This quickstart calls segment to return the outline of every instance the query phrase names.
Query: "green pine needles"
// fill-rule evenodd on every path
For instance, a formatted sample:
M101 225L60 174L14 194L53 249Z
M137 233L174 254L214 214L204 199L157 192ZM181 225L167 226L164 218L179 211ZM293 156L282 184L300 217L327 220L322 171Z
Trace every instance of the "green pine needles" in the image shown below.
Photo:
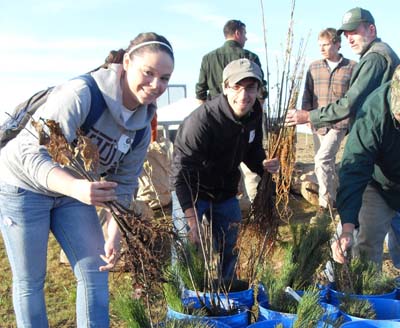
M297 318L294 323L293 328L311 328L316 327L318 322L321 320L324 313L324 310L320 304L319 306L319 291L316 289L306 291L301 299L298 305L297 312Z
M378 266L373 262L365 260L365 256L361 256L352 258L347 265L348 269L348 274L345 265L334 263L334 269L336 288L339 291L349 294L362 294L366 295L381 294L387 293L391 291L395 288L395 280L382 272ZM349 287L353 285L353 288Z
M369 319L376 319L376 314L374 309L371 303L366 299L361 299L350 297L347 294L346 296L342 298L340 304L339 308L344 312L352 316L360 318Z
M328 225L324 224L324 222L318 222L317 224L312 226L303 224L295 226L291 225L292 244L290 247L288 254L290 256L291 266L295 266L295 271L291 272L288 286L291 286L295 289L302 289L315 284L315 274L319 266L328 259L329 249L329 242L331 235Z
M274 270L270 267L266 267L261 278L261 282L267 287L268 291L269 302L271 309L283 312L296 313L297 309L297 303L292 297L287 295L284 290L286 286L290 286L296 290L303 290L316 285L316 273L321 263L328 259L330 234L328 226L322 223L313 226L302 224L304 225L291 226L291 241L283 245L284 249L284 256L283 263L279 271Z

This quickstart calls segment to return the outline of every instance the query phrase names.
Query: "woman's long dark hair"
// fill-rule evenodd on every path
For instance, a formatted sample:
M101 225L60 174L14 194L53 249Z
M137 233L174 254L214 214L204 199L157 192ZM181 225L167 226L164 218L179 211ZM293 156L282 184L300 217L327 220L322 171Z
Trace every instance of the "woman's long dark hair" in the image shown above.
M100 66L92 71L92 72L97 70L101 68L108 68L110 64L116 63L118 64L122 64L125 53L129 53L132 48L137 46L142 43L152 41L156 41L161 43L148 44L133 50L130 54L130 56L146 52L157 52L162 51L168 54L174 62L174 56L170 42L164 37L153 32L139 33L133 40L131 40L129 45L126 49L112 50L110 52L106 58L104 63Z

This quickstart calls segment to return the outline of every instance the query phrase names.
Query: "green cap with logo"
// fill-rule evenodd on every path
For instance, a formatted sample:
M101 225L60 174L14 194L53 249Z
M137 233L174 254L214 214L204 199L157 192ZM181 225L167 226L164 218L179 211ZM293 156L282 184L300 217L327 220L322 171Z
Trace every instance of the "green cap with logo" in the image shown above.
M342 21L342 25L339 30L338 28L338 32L339 36L343 31L353 31L357 29L360 24L364 22L374 24L376 24L372 15L369 11L359 7L356 7L346 12L343 17Z
M231 62L224 68L223 73L223 82L228 82L231 84L235 84L245 78L254 78L261 82L263 75L260 66L246 58L235 60Z

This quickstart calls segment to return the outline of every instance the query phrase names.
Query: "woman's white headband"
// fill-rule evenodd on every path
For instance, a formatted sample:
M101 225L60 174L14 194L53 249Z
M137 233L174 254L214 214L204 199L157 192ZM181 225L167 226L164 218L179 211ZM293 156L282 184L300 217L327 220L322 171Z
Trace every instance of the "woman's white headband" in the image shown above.
M173 51L171 47L167 44L163 42L157 41L148 41L146 42L141 43L137 45L136 45L129 49L128 54L129 55L134 51L141 47L152 44L159 44L164 46L170 50L173 55Z

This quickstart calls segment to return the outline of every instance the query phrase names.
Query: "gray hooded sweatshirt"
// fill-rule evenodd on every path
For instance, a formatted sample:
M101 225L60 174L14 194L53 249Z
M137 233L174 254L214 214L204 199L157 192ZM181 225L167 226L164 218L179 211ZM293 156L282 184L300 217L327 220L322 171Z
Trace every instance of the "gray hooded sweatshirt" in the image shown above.
M122 64L113 64L107 69L101 69L92 73L95 80L105 100L107 107L100 117L87 134L98 146L100 158L99 173L108 181L114 181L118 183L116 190L119 202L127 207L131 201L133 193L136 188L150 141L151 131L150 124L156 109L154 105L141 106L135 110L128 120L124 121L122 113L129 110L122 105L121 75L123 71ZM7 183L18 187L50 196L63 196L48 189L47 178L51 170L60 165L53 162L45 147L39 145L35 129L28 123L27 128L30 132L23 130L0 151L0 180ZM59 123L68 142L73 141L76 137L76 132L83 124L90 108L91 99L90 90L83 80L75 79L56 87L47 100L45 104L38 109L33 118L37 120L41 118L54 120ZM118 141L128 138L134 139L136 132L147 127L142 139L136 147L124 153L118 145Z

